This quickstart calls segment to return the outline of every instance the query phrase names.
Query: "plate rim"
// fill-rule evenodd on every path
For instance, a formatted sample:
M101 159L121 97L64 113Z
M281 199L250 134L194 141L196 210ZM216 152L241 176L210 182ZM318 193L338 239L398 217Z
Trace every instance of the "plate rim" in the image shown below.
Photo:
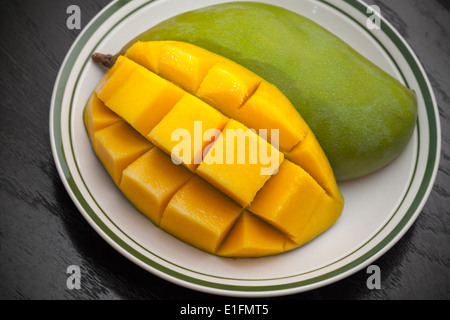
M97 28L118 10L130 2L126 0L115 0L98 13L84 29L73 43L62 64L56 80L52 96L50 111L50 136L53 155L58 172L68 193L79 210L89 223L111 246L138 265L151 272L171 282L193 289L214 294L246 296L273 296L305 291L332 283L360 270L390 249L406 232L415 220L424 206L434 184L439 164L440 145L441 141L439 117L433 91L427 76L421 64L411 48L399 33L382 16L382 28L384 32L395 45L407 62L422 92L430 131L429 146L424 177L411 205L396 227L383 238L384 244L378 243L370 250L357 259L350 262L334 271L309 279L274 285L266 285L256 286L223 284L195 278L168 268L152 260L131 247L106 226L100 218L86 210L86 205L90 207L73 179L66 157L62 140L62 133L55 135L57 128L61 128L61 119L57 115L62 109L62 101L65 94L65 86L81 50ZM369 5L359 0L343 0L348 4L363 14ZM332 0L314 0L336 8L343 11L331 4ZM142 4L139 8L154 2L156 0L141 0ZM56 107L60 100L60 110ZM351 15L345 15L355 21ZM346 271L337 272L342 269Z

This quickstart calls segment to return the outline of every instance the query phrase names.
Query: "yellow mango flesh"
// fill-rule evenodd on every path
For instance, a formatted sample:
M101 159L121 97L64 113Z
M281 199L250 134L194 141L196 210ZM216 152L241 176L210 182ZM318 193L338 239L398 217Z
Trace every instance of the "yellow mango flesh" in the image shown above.
M174 82L189 92L193 93L196 92L211 66L222 59L220 56L215 55L195 46L185 43L173 43L169 42L164 46L162 47L158 66L158 73L164 78Z
M166 42L156 41L150 42L139 42L127 50L126 57L147 69L155 73L159 73L159 62L161 50L161 46L166 45Z
M151 148L152 144L129 126L127 123L122 121L110 126L96 132L94 136L95 146L96 153L106 169L116 184L118 185L122 177L122 174L126 167L133 162L140 156Z
M331 226L341 214L344 202L326 157L309 128L291 104L277 88L235 63L193 45L174 41L137 42L120 58L98 84L85 109L84 119L89 138L97 155L116 184L133 205L159 227L187 243L212 254L229 257L258 257L276 254L291 250L311 240ZM186 135L194 139L183 140Z
M135 205L137 209L150 219L154 224L159 224L162 214L171 198L187 181L193 177L193 174L181 166L174 166L169 156L158 148L154 147L128 166L124 171L119 187L127 198Z
M95 132L123 120L121 118L104 105L103 101L98 98L95 92L93 92L90 97L86 105L84 113L84 120L88 134L89 139L93 142Z
M279 149L284 152L292 150L299 142L303 140L306 135L310 130L303 118L299 117L297 112L288 99L273 85L265 81L262 81L256 91L245 103L242 107L233 114L233 118L256 130L266 129L268 141L272 143L271 129L279 129Z
M253 213L272 224L282 231L292 239L296 238L302 231L307 222L323 198L327 196L325 192L313 178L305 171L301 167L296 165L288 160L285 160L279 169L278 173L266 183L249 208ZM298 212L293 216L292 212Z
M95 93L96 93L99 99L105 102L116 92L123 82L139 65L133 61L124 57L120 56L117 60L113 67L112 66L101 80L95 89Z
M227 124L218 138L205 157L203 161L197 169L197 173L206 180L228 195L243 206L248 206L253 200L256 194L276 170L283 160L284 155L252 131L237 121L231 119ZM265 149L264 153L271 157L276 157L272 168L262 163L260 157L256 157L259 153L260 149Z
M242 211L242 208L222 193L200 178L195 176L185 184L172 198L162 216L161 221L161 228L174 235L180 239L197 247L208 252L216 252L225 237Z
M269 224L258 218L247 211L243 212L231 231L226 240L221 247L218 252L219 255L232 257L255 257L271 255L284 251L285 235Z
M330 164L323 150L311 130L309 131L303 141L286 154L287 157L303 168L325 189L327 193L340 202L344 202L338 187Z
M137 66L131 73L104 104L116 113L129 123L140 133L145 136L153 129L171 109L184 94L182 90L173 84L165 80L141 66Z
M292 238L297 247L310 241L333 225L339 217L343 209L344 204L343 200L336 200L330 196L326 196L319 202L314 212L306 223L302 230L298 235Z
M178 162L184 165L192 171L194 171L202 161L203 150L211 141L194 139L195 136L204 137L208 130L214 129L221 130L225 125L228 119L218 111L194 96L187 94L182 98L160 122L153 128L148 137L153 143L170 154ZM189 134L190 139L182 140L190 142L184 150L189 150L189 153L179 154L178 150L174 150L183 136L182 134ZM176 131L181 128L184 131ZM180 136L176 134L179 132Z
M248 70L237 64L230 61L223 61L212 66L205 78L203 80L197 92L198 96L216 108L231 116L234 114L255 91L261 82L263 80Z

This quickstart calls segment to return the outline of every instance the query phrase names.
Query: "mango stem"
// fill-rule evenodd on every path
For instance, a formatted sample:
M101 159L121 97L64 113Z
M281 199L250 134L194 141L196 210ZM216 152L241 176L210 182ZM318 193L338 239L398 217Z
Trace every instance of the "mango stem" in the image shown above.
M93 61L106 67L109 68L112 66L114 56L110 54L104 54L95 52L92 56Z

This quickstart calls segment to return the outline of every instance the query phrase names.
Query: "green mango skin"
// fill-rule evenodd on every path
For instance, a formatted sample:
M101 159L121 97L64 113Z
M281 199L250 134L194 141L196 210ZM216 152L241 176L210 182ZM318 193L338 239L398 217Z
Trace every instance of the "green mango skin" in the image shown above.
M402 152L410 140L416 124L417 114L417 101L414 93L354 50L340 39L312 21L298 14L276 6L252 2L233 2L208 7L178 15L155 26L138 36L125 46L120 53L124 53L128 47L137 41L172 40L189 42L228 58L244 66L278 87L291 101L313 131L331 163L337 180L342 181L365 176L387 165Z

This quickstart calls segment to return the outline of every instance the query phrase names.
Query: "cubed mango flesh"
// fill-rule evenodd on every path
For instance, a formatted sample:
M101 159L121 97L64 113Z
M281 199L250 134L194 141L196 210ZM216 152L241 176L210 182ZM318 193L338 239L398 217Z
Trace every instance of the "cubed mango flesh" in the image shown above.
M332 197L328 195L321 199L316 208L314 212L306 223L304 227L300 233L296 236L290 239L297 245L295 246L300 246L312 240L329 228L338 220L343 209L344 203L342 200L337 200Z
M292 149L302 141L308 132L309 128L305 121L300 117L290 101L273 85L263 80L256 91L237 112L233 114L233 118L245 124L249 127L258 130L266 129L268 141L273 144L278 144L280 150L286 152ZM278 137L272 140L272 130L277 130Z
M329 161L320 145L314 135L312 131L309 131L304 140L287 153L286 156L288 158L293 162L305 169L327 192L330 195L337 200L341 202L343 201L342 196L340 192Z
M85 107L84 114L84 121L89 138L92 144L95 144L94 140L94 136L95 132L123 120L121 118L104 105L103 101L98 98L95 92L93 92L90 97Z
M222 193L200 178L198 177L193 177L173 196L162 216L161 221L161 228L167 231L178 238L199 248L208 252L216 252L225 237L239 216L243 209Z
M158 148L154 147L128 166L124 171L119 187L127 198L135 205L137 209L150 219L154 223L158 225L160 221L162 214L171 198L187 181L193 177L192 173L181 166L174 165L169 156Z
M319 204L327 194L313 178L304 170L299 166L286 159L281 165L277 174L268 181L256 196L249 209L253 213L275 226L291 238L296 238L302 231Z
M285 238L284 234L272 226L247 211L244 211L223 243L218 252L219 255L224 256L237 258L248 257L255 257L271 255L283 252L284 248Z
M171 155L173 160L184 165L192 171L194 171L202 161L203 156L203 152L207 145L214 141L213 137L208 137L208 139L203 139L205 134L212 132L221 131L227 122L228 118L209 105L195 96L187 94L182 98L160 122L153 128L148 137L153 143Z
M140 65L135 62L123 56L119 56L115 63L107 72L100 81L95 89L95 92L100 99L105 102L115 93L122 84L127 77Z
M85 108L84 120L89 139L96 154L115 183L134 206L160 228L191 245L215 255L235 258L267 256L289 251L313 239L331 226L339 217L343 209L344 202L329 163L314 135L286 97L274 86L233 62L190 44L173 41L138 42L127 51L126 56L120 56L94 90Z
M185 92L175 85L165 80L141 66L138 66L123 82L105 103L107 106L135 128L140 133L145 136L158 124L177 102L181 99Z
M112 178L117 186L119 185L124 169L153 146L150 142L134 130L133 128L123 121L95 132L95 148L97 155Z
M198 174L243 206L248 206L253 200L256 194L276 171L284 159L284 155L254 132L235 120L230 119L215 142L204 157L203 161L197 169Z
M131 47L127 50L124 56L151 71L157 74L159 73L159 62L161 55L161 47L167 43L164 41L153 41L151 42L137 42Z
M231 61L224 61L218 63L211 67L208 73L201 83L196 95L219 110L231 117L233 117L234 114L256 90L262 79L247 69Z
M163 47L161 51L158 69L158 74L164 78L177 84L186 90L191 93L195 93L211 67L213 65L217 62L223 60L220 56L209 53L198 47L187 43L177 42L168 42L168 44Z

